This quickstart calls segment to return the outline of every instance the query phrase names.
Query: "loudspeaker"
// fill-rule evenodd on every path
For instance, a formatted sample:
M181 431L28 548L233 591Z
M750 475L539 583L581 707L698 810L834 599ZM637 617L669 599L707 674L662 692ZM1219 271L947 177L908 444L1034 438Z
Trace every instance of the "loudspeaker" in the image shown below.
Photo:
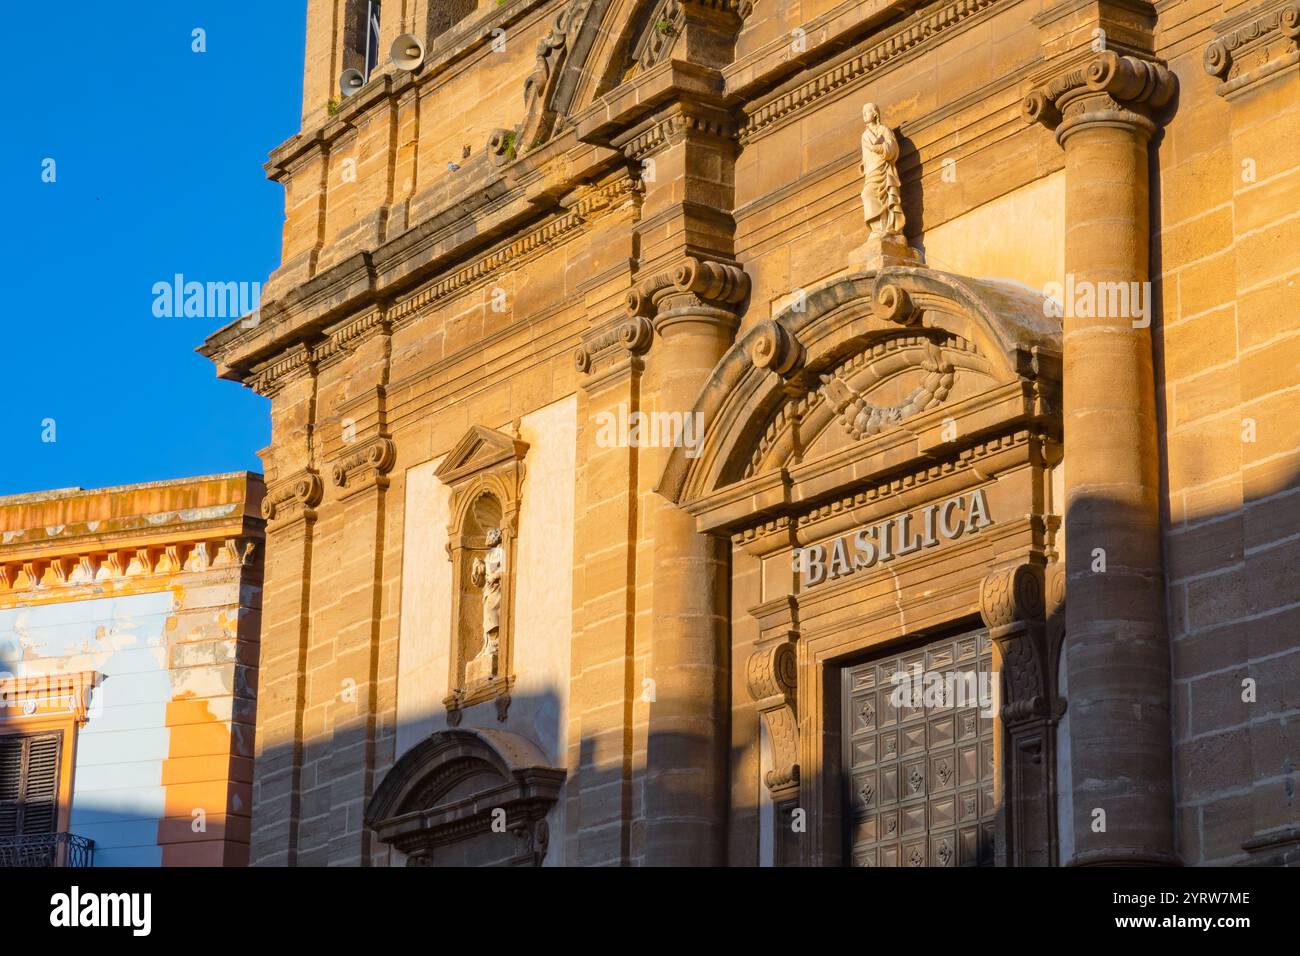
M394 41L390 50L390 58L394 65L405 71L412 71L416 69L422 64L424 57L424 48L422 42L413 34L405 33L398 36Z
M340 89L343 96L351 96L363 87L365 83L365 78L361 71L354 68L351 68L344 71L340 77Z

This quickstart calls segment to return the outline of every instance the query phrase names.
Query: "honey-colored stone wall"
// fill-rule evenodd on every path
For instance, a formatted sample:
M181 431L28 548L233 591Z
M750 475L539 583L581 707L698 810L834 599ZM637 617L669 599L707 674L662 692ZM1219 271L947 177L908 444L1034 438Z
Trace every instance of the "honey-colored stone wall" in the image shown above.
M1184 1L1161 7L1159 49L1180 80L1179 106L1160 147L1155 222L1163 323L1156 338L1167 487L1166 551L1174 684L1178 836L1185 862L1224 865L1286 852L1269 838L1294 827L1300 814L1295 792L1297 692L1300 656L1295 640L1300 520L1300 438L1295 427L1300 367L1300 271L1294 251L1300 239L1300 75L1279 34L1261 51L1238 51L1230 76L1212 75L1206 68L1207 46L1286 9L1287 5Z
M253 862L344 865L401 862L364 827L364 806L395 760L443 723L454 632L445 534L451 491L434 474L473 425L528 438L520 517L516 676L531 697L554 699L560 716L551 759L568 774L547 860L576 864L767 862L784 857L772 836L760 718L744 674L765 593L762 566L707 536L660 492L671 449L608 444L597 422L621 409L683 414L718 385L714 372L731 343L820 283L850 273L849 253L868 238L860 201L862 104L874 101L897 136L907 238L933 270L1044 292L1077 268L1153 280L1151 328L1120 325L1124 366L1109 361L1086 335L1067 344L1065 460L1019 512L1065 517L1067 497L1122 485L1140 514L1101 527L1135 552L1106 580L1074 566L1076 624L1100 619L1106 601L1173 673L1139 665L1151 718L1136 767L1158 795L1123 821L1102 853L1195 863L1244 861L1243 844L1295 824L1288 793L1293 662L1295 437L1284 423L1295 396L1293 230L1295 43L1279 31L1244 70L1282 63L1256 82L1206 72L1207 48L1277 8L1191 0L965 0L783 3L603 0L485 1L432 48L414 75L387 66L387 44L398 29L386 4L380 69L363 90L329 110L341 66L340 3L310 3L302 133L274 150L267 171L287 189L282 265L266 286L259 322L215 331L203 349L221 373L272 397L267 580L252 854ZM1113 47L1140 64L1166 59L1178 96L1126 89L1119 132L1065 132L1034 110L1080 89L1087 66ZM1073 806L1071 735L1108 723L1086 707L1132 691L1122 659L1109 671L1063 675L1082 700L1058 733L1061 859L1070 861L1082 807ZM540 509L529 481L558 493L571 480L572 517ZM498 726L536 737L535 712L522 706ZM498 725L491 702L469 708L465 726ZM1132 580L1166 596L1167 607L1120 592ZM1037 560L1064 554L1064 534L1055 528ZM1257 702L1237 705L1244 676L1258 680ZM1094 406L1124 426L1088 429ZM563 602L570 608L568 650L559 650ZM1131 765L1124 757L1108 768L1115 787ZM540 548L542 527L565 538ZM955 622L968 602L940 608Z

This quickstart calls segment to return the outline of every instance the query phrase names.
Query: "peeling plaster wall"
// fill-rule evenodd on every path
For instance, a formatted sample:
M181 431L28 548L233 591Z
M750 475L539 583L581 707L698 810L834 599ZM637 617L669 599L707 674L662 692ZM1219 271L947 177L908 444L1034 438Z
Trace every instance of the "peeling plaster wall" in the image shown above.
M255 631L261 587L241 581L242 568L233 566L167 577L142 586L157 589L100 597L31 593L31 602L0 609L0 673L21 678L92 670L101 676L88 704L88 720L77 732L68 828L72 833L95 840L95 866L244 865L247 855L256 652Z
M538 744L555 767L565 766L572 629L572 579L577 402L573 395L522 418L519 431L529 445L519 522L515 607L514 670L517 678L506 723L499 723L494 702L478 704L464 711L461 727L502 728L521 734ZM434 476L442 458L411 468L406 475L406 503L397 712L397 758L431 733L448 728L443 700L449 689L451 637L451 570L446 550L451 490ZM552 835L564 834L563 798L547 816ZM564 841L552 838L544 865L563 865Z
M156 838L165 807L163 769L169 753L170 731L166 725L166 707L173 693L167 658L167 623L174 601L170 591L0 610L0 668L19 677L94 669L104 677L91 696L88 723L78 731L70 828L73 833L95 840L96 866L153 866L162 864L163 851Z

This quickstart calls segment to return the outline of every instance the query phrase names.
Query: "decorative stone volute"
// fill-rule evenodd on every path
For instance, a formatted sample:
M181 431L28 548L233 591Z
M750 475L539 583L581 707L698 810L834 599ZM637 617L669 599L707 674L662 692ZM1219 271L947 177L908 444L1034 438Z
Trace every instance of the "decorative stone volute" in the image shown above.
M586 376L605 366L615 364L618 360L644 355L653 343L653 326L645 316L633 314L601 325L583 336L583 343L574 349L574 364L577 371Z
M750 346L750 356L754 366L773 371L787 378L801 364L804 352L802 346L795 337L785 326L773 319L768 319L759 324L752 336Z
M324 487L318 473L310 469L306 469L269 487L261 505L262 516L272 523L298 517L315 519L315 508L322 500Z
M1280 74L1300 62L1300 2L1291 0L1259 14L1258 7L1244 14L1237 14L1213 25L1220 34L1205 49L1203 63L1207 73L1223 81L1217 91L1221 96L1229 96L1246 87Z
M343 489L346 496L368 487L386 488L388 484L387 474L396 462L396 448L392 439L386 436L380 436L363 443L333 465L331 476L332 482L336 487Z
M991 628L1009 626L1018 622L1041 620L1045 606L1043 572L1039 565L1025 563L991 572L982 582L980 598L980 613L985 624Z
M750 656L747 667L748 688L767 726L772 749L773 765L765 776L765 783L774 794L798 785L800 774L798 758L797 684L797 653L792 639L760 645Z
M1022 113L1028 121L1040 123L1055 131L1058 142L1062 144L1078 128L1095 123L1129 125L1151 136L1156 130L1155 115L1172 100L1176 87L1176 76L1163 65L1147 60L1106 50L1098 54L1084 65L1067 70L1028 95L1022 103Z

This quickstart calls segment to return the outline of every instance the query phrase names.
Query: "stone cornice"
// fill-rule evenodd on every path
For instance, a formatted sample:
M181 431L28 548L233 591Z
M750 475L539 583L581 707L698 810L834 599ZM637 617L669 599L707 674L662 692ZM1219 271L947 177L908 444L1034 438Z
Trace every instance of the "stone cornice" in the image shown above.
M791 88L782 90L748 112L747 118L739 132L739 141L745 144L776 128L822 99L861 85L868 75L906 60L941 37L945 39L956 30L965 26L973 17L1007 0L953 0L943 6L918 13L899 28L886 34L861 51Z
M1207 45L1204 56L1204 66L1207 73L1223 81L1216 91L1221 95L1228 96L1271 77L1300 62L1300 2L1290 0L1279 5L1269 4L1223 20L1214 25L1217 37Z
M960 473L977 470L981 461L1027 445L1034 437L1028 429L1018 429L1011 433L981 441L965 449L951 459L872 483L853 492L819 504L792 503L787 513L774 516L731 534L731 541L738 546L745 546L776 534L788 539L791 529L806 528L842 513L849 513L897 497L904 496L915 489ZM772 476L759 475L727 490L731 496L743 496L751 483L769 481ZM692 508L692 513L704 513L709 505L707 500ZM783 481L792 480L787 476L776 476Z
M0 595L23 595L29 598L49 593L58 588L79 588L129 579L168 578L184 573L203 572L224 567L243 567L254 563L262 535L260 526L250 533L230 536L197 534L188 539L132 547L118 543L105 542L96 546L81 545L77 550L17 560L7 555L0 558Z
M260 474L237 472L189 479L89 490L74 489L58 492L0 498L0 563L13 569L31 561L55 575L70 576L83 556L119 552L132 555L141 548L161 554L171 547L184 547L194 541L260 535L264 524L258 510L265 490ZM95 570L106 559L95 560Z
M626 203L639 203L641 190L639 181L626 177L621 177L581 192L575 202L559 215L480 256L469 264L425 285L395 302L387 314L387 319L399 326L421 310L466 288L485 280L502 269L525 260L565 240L572 234Z
M640 205L642 184L631 176L623 175L578 189L557 214L464 265L397 298L391 305L374 304L374 293L357 300L372 303L363 313L325 332L314 323L303 323L295 333L291 319L281 319L282 332L271 319L218 343L216 335L202 351L211 357L243 347L267 351L271 343L261 344L270 329L272 343L278 335L299 337L271 358L253 365L243 378L247 386L269 398L297 375L313 373L317 367L336 361L370 335L389 332L414 319L422 311L451 296L488 281L503 269L514 267L565 242L619 210ZM288 306L275 309L271 314L283 316Z
M302 343L297 343L284 351L276 358L255 367L246 380L248 387L264 397L273 397L285 383L293 379L296 375L314 371L312 348Z
M627 133L611 139L611 144L620 149L627 158L639 161L689 136L728 141L735 141L740 127L729 112L706 104L686 102L675 104L662 114L640 124Z

